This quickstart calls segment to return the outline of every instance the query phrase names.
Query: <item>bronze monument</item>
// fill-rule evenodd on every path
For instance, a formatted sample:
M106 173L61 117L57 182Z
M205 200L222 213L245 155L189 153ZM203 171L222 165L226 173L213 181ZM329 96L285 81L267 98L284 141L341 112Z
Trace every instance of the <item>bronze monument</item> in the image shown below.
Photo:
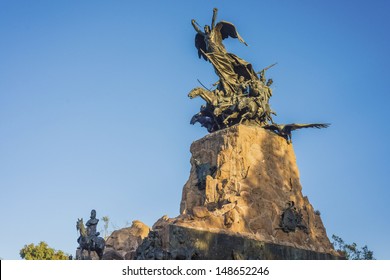
M198 122L210 132L212 132L238 124L255 124L275 132L286 139L289 144L291 141L291 131L300 128L309 127L324 128L329 126L329 124L299 124L279 125L273 122L272 116L277 114L270 108L269 101L272 95L272 89L269 87L274 83L272 79L266 79L265 74L268 69L277 64L275 63L257 72L253 70L252 64L251 64L234 54L227 52L223 44L223 40L229 37L237 39L244 44L247 45L232 23L225 21L216 22L217 14L217 8L213 8L213 13L211 26L205 24L204 31L201 30L196 20L192 19L191 23L196 32L195 39L195 46L198 51L198 56L211 63L219 79L213 86L215 87L210 89L199 87L192 89L188 95L191 99L199 96L206 101L206 105L202 106L199 113L195 114L190 121L191 124Z
M99 221L96 217L96 211L91 209L91 214L90 218L84 226L83 219L78 219L76 226L76 229L81 233L77 241L79 244L79 249L80 249L79 253L76 253L76 259L81 259L85 258L83 255L83 251L86 250L88 251L88 259L91 259L91 251L95 251L100 259L102 259L104 251L105 246L105 242L104 238L98 236L101 234L97 230L97 225Z
M195 20L190 21L196 32L195 43L199 58L210 62L219 79L209 90L206 86L194 88L188 95L191 99L199 96L206 102L192 118L190 124L200 123L210 133L202 138L193 142L190 149L192 155L190 175L183 188L180 206L180 215L174 218L164 216L155 222L151 230L134 252L122 252L122 246L117 245L119 256L143 260L148 259L169 260L176 259L268 259L340 259L330 242L320 216L303 193L298 169L291 139L291 132L297 129L310 127L325 128L328 124L315 123L311 124L276 124L271 117L275 115L269 104L272 93L271 86L274 80L266 78L266 71L275 64L256 72L250 63L235 55L226 51L222 41L230 36L247 45L233 24L225 21L217 22L217 9L214 9L211 24L202 30Z

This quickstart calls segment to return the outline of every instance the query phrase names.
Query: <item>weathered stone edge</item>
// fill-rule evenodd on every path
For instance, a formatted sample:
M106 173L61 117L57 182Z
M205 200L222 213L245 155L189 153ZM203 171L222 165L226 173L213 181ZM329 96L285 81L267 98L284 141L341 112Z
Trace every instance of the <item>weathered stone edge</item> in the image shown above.
M174 251L184 251L191 252L191 259L218 260L236 259L253 260L338 260L344 258L327 253L322 253L293 247L289 246L270 243L244 237L222 233L217 233L179 226L170 224L169 227L169 244L167 250L171 253L170 256L175 257ZM179 243L174 232L178 232L179 229L185 239L184 244L182 237Z

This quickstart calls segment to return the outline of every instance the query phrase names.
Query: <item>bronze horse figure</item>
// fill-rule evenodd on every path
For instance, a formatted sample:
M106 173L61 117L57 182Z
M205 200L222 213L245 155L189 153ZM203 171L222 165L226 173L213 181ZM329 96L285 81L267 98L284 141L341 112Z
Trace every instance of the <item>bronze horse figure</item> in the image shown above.
M80 255L82 256L82 254L84 250L88 250L88 256L90 260L91 258L91 251L95 251L97 254L100 260L102 259L105 246L105 242L104 238L96 236L88 236L87 231L84 225L83 220L84 219L78 219L76 226L76 228L80 233L80 237L78 238L78 242L80 246L81 251Z

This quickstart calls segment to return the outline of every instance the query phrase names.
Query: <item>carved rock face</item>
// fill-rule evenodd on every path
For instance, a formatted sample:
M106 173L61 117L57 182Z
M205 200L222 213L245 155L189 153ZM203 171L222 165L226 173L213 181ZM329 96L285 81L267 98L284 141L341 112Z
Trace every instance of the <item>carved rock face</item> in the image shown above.
M125 259L248 259L337 259L338 255L333 249L319 215L315 214L312 206L302 194L298 171L292 145L287 143L284 138L257 126L238 125L210 134L192 144L191 148L192 156L191 160L192 166L189 178L183 189L179 216L175 218L161 217L153 226L151 232L147 226L134 225L117 233L115 231L107 241L107 247L115 249L115 253L110 254L111 258L118 258L118 253ZM199 187L201 181L203 187Z
M222 232L242 235L259 240L320 252L333 252L333 248L328 238L320 216L314 214L314 210L307 198L302 195L302 188L299 181L299 173L292 145L288 144L283 138L257 126L250 126L238 125L208 135L192 144L191 148L193 164L189 179L183 189L180 211L181 215L177 221L177 225L216 232ZM200 162L216 168L215 173L206 176L204 189L198 187L198 171L195 162ZM286 204L292 200L295 206L301 212L286 211ZM189 215L193 220L184 218Z

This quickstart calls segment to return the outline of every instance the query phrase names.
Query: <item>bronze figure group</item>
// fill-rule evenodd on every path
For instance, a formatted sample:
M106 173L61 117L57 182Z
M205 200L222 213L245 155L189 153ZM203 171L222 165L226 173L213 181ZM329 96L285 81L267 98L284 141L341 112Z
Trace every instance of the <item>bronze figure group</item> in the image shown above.
M278 125L273 121L272 116L277 114L270 108L269 101L272 95L272 91L271 86L274 80L265 78L266 71L277 63L275 63L257 72L253 68L251 64L232 53L227 52L223 44L223 40L229 37L237 39L242 43L247 45L232 23L225 21L216 22L217 14L217 9L214 7L211 26L205 25L203 32L196 21L192 19L191 23L196 32L195 39L195 46L198 51L198 57L211 63L219 79L214 85L212 89L208 89L204 86L195 88L190 91L188 95L191 99L197 97L201 97L207 104L202 105L199 112L193 116L190 122L192 124L198 123L210 133L237 124L254 124L273 131L286 139L288 143L291 143L291 131L299 128L310 127L323 128L329 126L329 124L300 124Z
M192 24L197 33L195 37L195 45L198 51L198 56L211 63L219 79L214 85L215 89L211 90L199 87L192 90L188 95L191 98L200 97L206 101L206 105L201 107L200 112L193 116L191 124L198 122L210 132L225 128L238 123L255 123L262 126L272 122L272 116L273 112L269 105L269 100L272 95L272 91L270 87L272 83L272 79L266 80L265 75L266 70L275 65L274 64L256 73L251 64L232 53L228 53L223 45L222 41L228 37L235 38L246 45L245 41L241 37L233 24L225 21L216 22L217 13L217 9L214 7L211 27L206 25L203 32L193 18Z

